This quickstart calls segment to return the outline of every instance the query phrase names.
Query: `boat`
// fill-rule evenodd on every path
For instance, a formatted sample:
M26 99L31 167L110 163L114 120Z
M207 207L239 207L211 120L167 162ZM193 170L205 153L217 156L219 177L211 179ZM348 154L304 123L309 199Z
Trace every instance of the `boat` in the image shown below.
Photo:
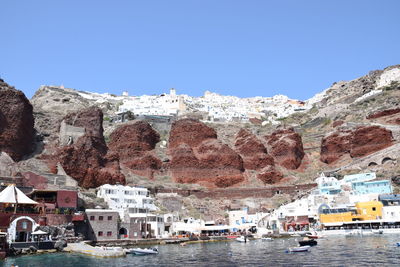
M151 255L158 254L158 249L156 248L147 248L141 249L143 248L132 248L130 249L125 249L126 254L143 255Z
M264 241L273 241L273 238L269 237L262 237L261 240Z
M298 247L292 247L288 248L287 252L308 252L310 250L310 246L300 246Z
M237 240L235 241L242 242L246 243L248 239L246 238L248 237L242 236L239 237L235 239Z
M381 229L374 229L371 231L375 234L383 234L383 230Z
M317 245L317 241L313 239L303 239L305 240L298 241L300 246L313 246Z

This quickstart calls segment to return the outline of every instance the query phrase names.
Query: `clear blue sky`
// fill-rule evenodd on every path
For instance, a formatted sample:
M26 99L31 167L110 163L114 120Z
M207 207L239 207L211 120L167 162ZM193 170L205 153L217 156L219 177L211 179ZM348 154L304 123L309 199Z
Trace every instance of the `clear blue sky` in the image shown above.
M366 74L373 70L400 63L400 1L336 0L301 1L233 0L165 0L65 1L55 0L43 1L39 0L31 1L1 0L0 5L0 76L8 83L23 91L30 98L41 85L60 85L81 90L119 94L126 89L131 95L154 94L165 92L173 86L180 93L198 96L209 90L223 94L244 97L284 94L297 99L307 99L339 80L350 80Z

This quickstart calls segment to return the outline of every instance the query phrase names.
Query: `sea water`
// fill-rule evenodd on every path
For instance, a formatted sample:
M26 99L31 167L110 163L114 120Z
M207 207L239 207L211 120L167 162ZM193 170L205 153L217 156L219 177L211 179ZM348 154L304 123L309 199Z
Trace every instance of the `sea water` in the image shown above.
M373 235L361 237L328 237L324 239L318 239L318 245L311 248L311 252L286 253L287 248L298 245L296 238L284 239L276 239L272 242L259 240L252 240L247 243L231 242L219 242L190 244L186 246L172 245L158 245L159 255L136 256L130 255L120 258L98 258L72 253L58 253L38 255L21 256L7 259L1 263L5 266L17 265L23 267L55 266L60 267L105 266L109 267L120 266L216 266L400 266L400 247L395 246L400 240L400 235Z

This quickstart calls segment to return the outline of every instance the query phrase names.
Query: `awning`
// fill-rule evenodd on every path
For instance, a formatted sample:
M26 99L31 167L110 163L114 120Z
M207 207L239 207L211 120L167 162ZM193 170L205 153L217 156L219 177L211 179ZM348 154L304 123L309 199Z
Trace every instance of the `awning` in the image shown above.
M11 185L6 188L0 193L0 203L22 204L38 204L37 202L33 200L28 197L20 190L14 185Z
M31 233L31 235L47 235L50 234L41 230L37 230L37 231Z
M214 226L204 226L200 228L200 230L205 231L213 231L228 230L234 228L227 225L216 225Z

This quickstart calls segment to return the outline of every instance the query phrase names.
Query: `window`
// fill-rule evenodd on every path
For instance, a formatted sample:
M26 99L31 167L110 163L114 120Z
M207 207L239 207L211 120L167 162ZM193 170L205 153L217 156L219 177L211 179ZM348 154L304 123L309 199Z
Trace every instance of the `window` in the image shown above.
M101 231L99 231L98 234L98 236L103 236L103 232Z
M108 220L112 220L112 216L108 216Z
M99 216L99 220L102 221L103 220L103 216Z
M94 221L95 220L95 216L90 216L90 221Z
M108 231L107 234L107 236L112 236L112 232L110 231Z
M27 229L28 223L25 221L23 221L22 224L22 229Z

